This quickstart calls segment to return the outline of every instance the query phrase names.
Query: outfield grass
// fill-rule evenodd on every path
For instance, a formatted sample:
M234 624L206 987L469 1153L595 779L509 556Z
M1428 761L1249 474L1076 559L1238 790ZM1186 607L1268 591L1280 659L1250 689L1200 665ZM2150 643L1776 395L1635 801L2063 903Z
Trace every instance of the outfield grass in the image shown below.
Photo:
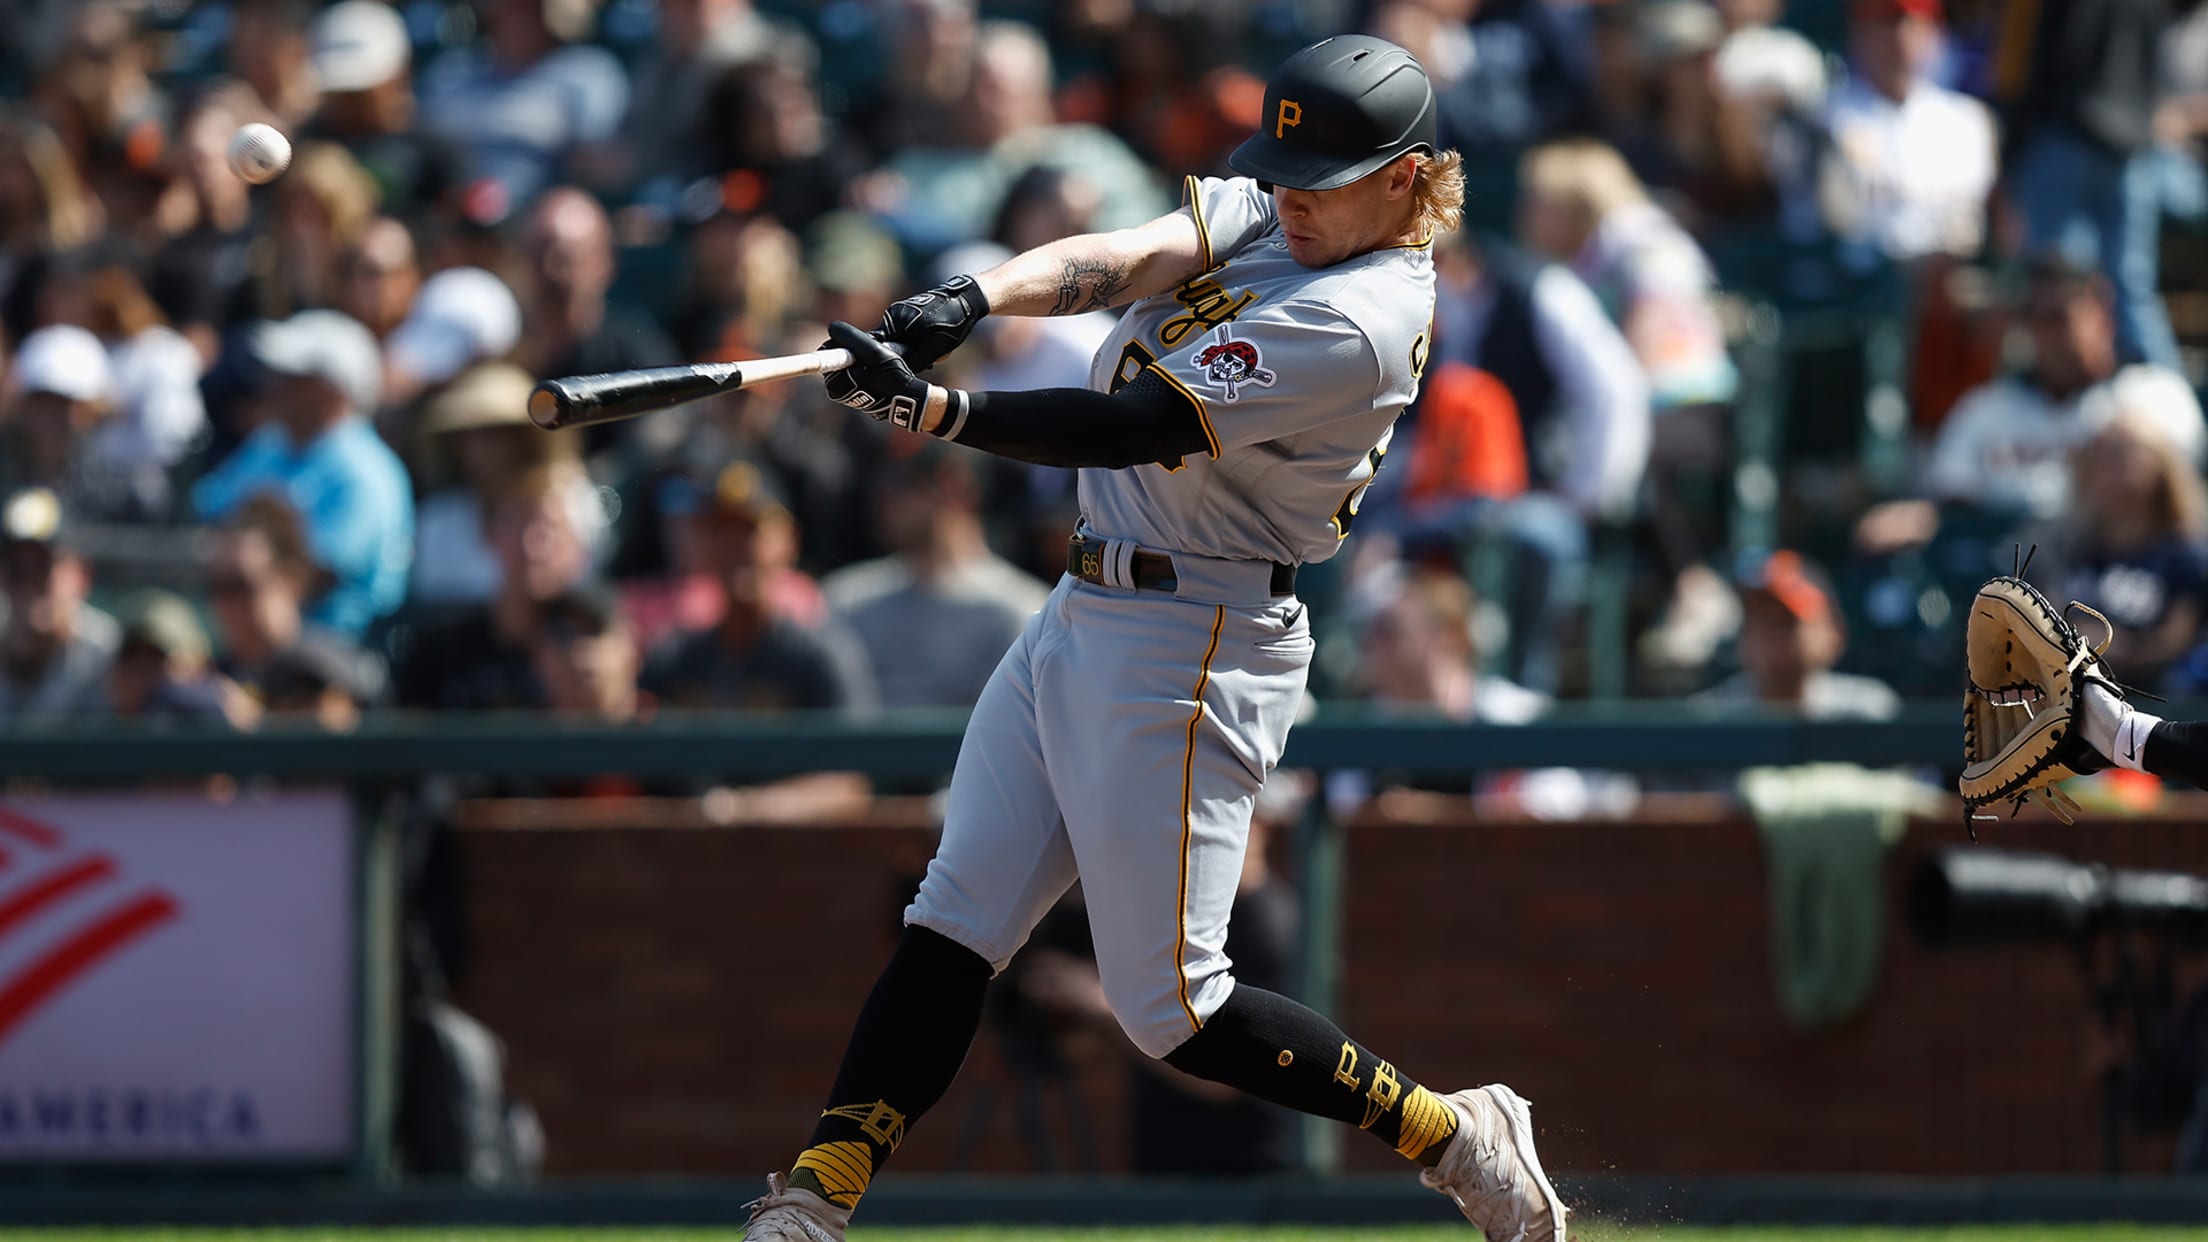
M0 1242L737 1242L741 1229L0 1229ZM1578 1242L2208 1242L2208 1227L2137 1227L2133 1224L2078 1224L2074 1227L2043 1227L2039 1224L1923 1229L1692 1229L1685 1227L1622 1227L1592 1221L1571 1231ZM1375 1229L1268 1229L1264 1227L1221 1227L1204 1229L853 1229L852 1242L1297 1242L1469 1242L1472 1230L1419 1226Z

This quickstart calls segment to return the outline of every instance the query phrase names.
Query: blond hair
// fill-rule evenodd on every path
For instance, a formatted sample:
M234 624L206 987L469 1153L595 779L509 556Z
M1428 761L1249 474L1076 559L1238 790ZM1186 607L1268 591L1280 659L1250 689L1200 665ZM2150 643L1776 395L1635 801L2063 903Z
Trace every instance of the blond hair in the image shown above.
M2130 413L2121 414L2087 443L2086 449L2075 458L2073 466L2081 480L2095 449L2108 440L2128 437L2155 458L2157 483L2146 496L2130 495L2125 498L2126 507L2148 505L2155 514L2157 534L2178 536L2196 544L2208 539L2208 488L2186 451L2153 419ZM2107 517L2089 489L2080 488L2080 515L2087 530L2099 530Z
M332 240L340 250L356 241L378 211L382 191L373 177L348 150L333 143L313 142L301 147L283 187L289 192L314 199L328 217Z
M1461 223L1466 184L1462 154L1452 149L1433 154L1418 154L1412 196L1415 218L1421 231L1430 235L1454 232Z
M0 152L21 159L38 191L40 219L36 236L41 247L57 250L70 250L98 239L106 220L100 202L77 172L75 165L53 128L29 116L12 116L0 122Z
M1526 154L1520 170L1523 190L1563 205L1580 216L1583 226L1590 229L1613 211L1649 200L1646 188L1621 155L1611 146L1593 139L1571 139L1543 145Z

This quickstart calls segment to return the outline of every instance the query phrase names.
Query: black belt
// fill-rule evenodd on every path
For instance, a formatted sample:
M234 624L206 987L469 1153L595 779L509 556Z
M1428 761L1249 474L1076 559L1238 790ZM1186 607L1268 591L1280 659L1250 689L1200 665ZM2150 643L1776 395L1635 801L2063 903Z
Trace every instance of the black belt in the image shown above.
M1170 557L1157 553L1137 551L1132 556L1129 570L1135 589L1174 592L1178 584L1176 569ZM1080 580L1103 586L1111 586L1104 574L1107 543L1077 536L1069 540L1067 572ZM1274 597L1294 594L1297 569L1296 565L1275 563L1271 565L1270 592Z

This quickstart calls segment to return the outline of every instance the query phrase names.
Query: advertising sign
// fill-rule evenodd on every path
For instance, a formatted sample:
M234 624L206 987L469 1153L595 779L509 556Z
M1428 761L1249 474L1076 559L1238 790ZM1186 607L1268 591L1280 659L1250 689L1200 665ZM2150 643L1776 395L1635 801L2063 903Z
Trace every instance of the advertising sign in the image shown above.
M292 791L219 803L196 793L71 794L0 803L0 1161L343 1161L356 1143L358 965L355 957L356 893L349 806L335 791Z

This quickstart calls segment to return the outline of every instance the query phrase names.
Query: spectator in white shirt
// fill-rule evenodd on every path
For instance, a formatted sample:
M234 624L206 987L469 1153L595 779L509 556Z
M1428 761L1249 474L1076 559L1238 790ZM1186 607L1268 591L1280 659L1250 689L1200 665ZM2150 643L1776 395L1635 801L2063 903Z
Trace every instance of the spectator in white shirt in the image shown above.
M2096 274L2050 260L2036 267L2021 311L2033 355L2028 371L1991 381L1966 395L1941 427L1917 498L1877 506L1858 525L1858 542L1867 552L1889 552L1929 541L1939 531L1939 504L1961 504L2026 524L2061 517L2072 505L2071 452L2120 416L2142 420L2191 462L2199 463L2208 440L2199 403L2181 375L2147 364L2119 367L2114 337L2113 293L2107 281Z
M467 370L428 402L422 418L421 434L451 469L454 482L426 493L418 508L410 603L432 607L481 604L497 595L503 577L500 562L486 536L488 503L501 486L528 470L578 459L581 447L573 431L545 432L531 424L525 410L533 381L529 374L509 364L494 363ZM606 514L596 489L578 469L556 474L568 523L593 563L603 551L607 536Z
M1831 146L1818 174L1817 198L1828 226L1844 241L1866 245L1900 261L1938 253L1969 255L1981 246L1987 200L1997 176L1996 129L1990 112L1981 102L1930 81L1929 72L1940 51L1942 35L1940 0L1855 0L1851 22L1851 74L1832 92L1823 121Z

